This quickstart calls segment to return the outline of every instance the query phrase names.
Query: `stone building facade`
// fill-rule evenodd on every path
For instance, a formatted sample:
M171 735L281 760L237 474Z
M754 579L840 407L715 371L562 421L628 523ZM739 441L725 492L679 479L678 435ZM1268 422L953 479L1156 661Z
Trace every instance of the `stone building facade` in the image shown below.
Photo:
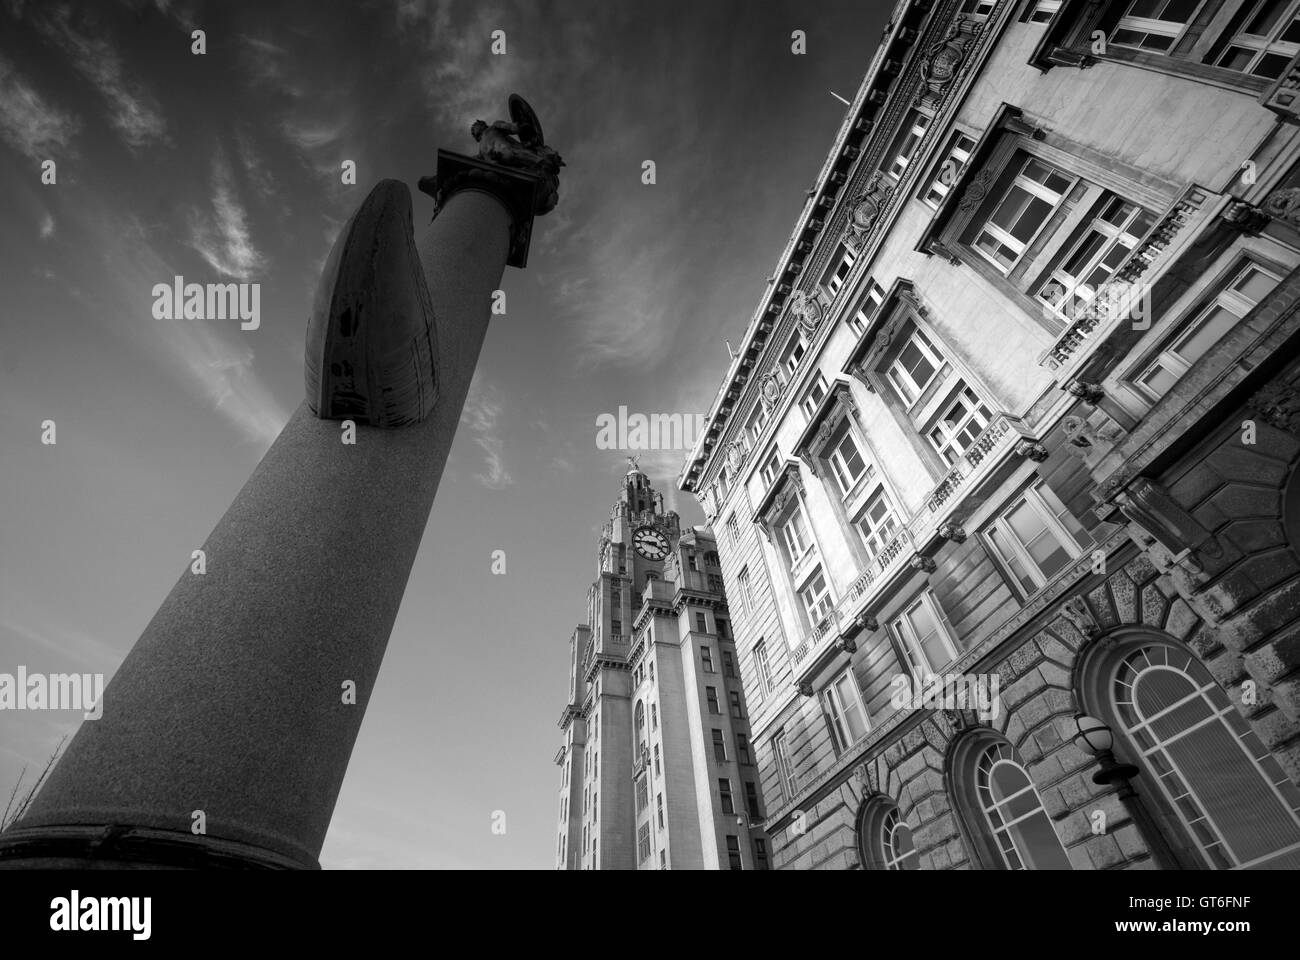
M644 474L634 467L627 474L598 544L598 577L588 592L588 617L571 635L569 698L558 722L565 740L554 760L561 768L556 855L557 869L769 869L771 860L769 841L762 829L764 806L716 545L708 528L681 529L678 514L667 510Z
M1300 324L1300 127L1300 3L1239 0L903 0L897 6L678 481L698 498L715 530L728 591L777 868L948 869L1229 869L1300 866ZM1110 727L1113 757L1078 737L1080 714Z

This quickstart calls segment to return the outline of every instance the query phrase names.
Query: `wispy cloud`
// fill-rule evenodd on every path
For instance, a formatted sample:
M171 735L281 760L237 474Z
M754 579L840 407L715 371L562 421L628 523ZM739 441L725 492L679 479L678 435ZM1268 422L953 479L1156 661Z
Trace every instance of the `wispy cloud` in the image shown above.
M39 94L35 88L22 77L12 63L0 54L0 136L19 152L38 162L56 155L66 155L72 138L81 126L75 116L60 110Z
M248 223L248 216L236 193L232 180L231 169L223 151L219 149L213 158L211 214L196 210L192 212L190 244L207 263L222 274L244 280L265 269L267 262L254 243Z
M283 122L281 128L287 140L294 146L301 150L312 151L331 145L342 136L346 128L346 123L340 120L328 121L318 121L302 119L291 119Z
M246 75L253 86L297 98L303 94L301 88L288 80L288 52L286 48L267 39L246 34L240 36L240 62Z
M579 342L577 356L580 366L591 367L617 364L632 367L652 366L673 350L673 334L681 318L670 295L673 258L672 244L643 245L623 231L608 235L592 253L582 274L565 278L557 285L557 299L575 326Z
M126 76L122 64L122 58L104 36L92 36L73 25L71 9L67 6L60 6L34 21L42 35L64 52L78 71L99 90L110 106L110 122L119 132L127 146L133 150L156 142L168 142L167 124L157 100L137 81Z
M265 160L250 136L244 130L236 130L235 135L236 150L247 180L262 200L272 199L279 194L279 185Z
M245 440L265 450L290 418L255 368L253 347L258 333L241 334L237 327L202 321L180 321L155 318L152 313L152 287L184 272L174 264L175 248L167 238L161 254L150 231L135 214L113 208L111 197L94 197L64 215L74 221L68 232L86 236L89 245L99 253L94 302L87 303L88 315L168 371L193 394L228 421Z
M499 390L476 372L473 378L461 418L461 424L469 430L475 442L483 452L485 461L485 471L472 476L489 489L501 489L511 484L513 480L505 465L503 455L504 443L498 431L498 426L504 407Z

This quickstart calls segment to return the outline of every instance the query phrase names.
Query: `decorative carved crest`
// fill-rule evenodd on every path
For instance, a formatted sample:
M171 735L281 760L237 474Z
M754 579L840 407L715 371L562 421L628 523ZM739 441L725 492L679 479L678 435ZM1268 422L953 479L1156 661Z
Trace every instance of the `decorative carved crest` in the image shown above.
M855 776L858 781L864 788L869 789L870 785L868 766L865 762L857 767L855 772Z
M921 78L925 86L920 91L916 102L926 106L934 106L938 104L947 88L953 81L966 57L972 38L962 30L962 21L955 21L949 28L944 38L930 48L920 68Z
M828 415L823 421L817 432L811 445L811 449L819 451L824 447L834 429L835 425Z
M878 171L871 175L864 190L855 197L850 211L847 228L851 246L858 247L878 218L893 189L893 183Z
M742 440L737 439L729 443L727 450L727 461L733 471L738 470L743 466L747 453L745 446Z
M964 190L957 208L962 211L968 211L982 202L987 195L988 190L995 178L992 170L986 168L979 171L973 175Z
M774 407L781 397L784 387L774 371L767 371L759 380L759 393L760 399L769 410Z
M821 323L824 311L822 303L816 295L810 295L802 290L797 290L792 296L790 302L790 313L800 328L809 334L813 333Z

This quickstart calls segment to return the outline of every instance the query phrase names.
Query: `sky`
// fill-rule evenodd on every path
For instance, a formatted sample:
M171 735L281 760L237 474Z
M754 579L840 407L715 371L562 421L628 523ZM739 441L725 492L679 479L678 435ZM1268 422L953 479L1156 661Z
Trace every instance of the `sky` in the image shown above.
M507 315L492 320L451 455L320 858L324 868L552 868L558 811L560 716L567 688L567 645L596 572L596 542L627 467L624 453L597 448L600 414L706 413L729 363L725 338L738 345L847 108L873 55L892 5L879 0L567 0L563 3L436 2L0 2L0 637L0 671L113 673L302 398L305 321L321 266L341 226L376 180L397 177L412 186L418 231L433 204L413 189L440 147L472 154L471 121L505 119L508 94L523 94L564 159L558 209L536 222L527 269L506 269ZM238 320L155 320L152 289L179 274L188 282L260 283L261 327L243 331ZM0 791L6 799L23 770L28 784L81 714L65 711L0 713ZM698 504L673 487L686 451L646 451L639 464L687 525L704 522ZM806 31L806 54L792 54L792 30ZM356 162L356 185L341 182L344 161ZM505 54L491 53L494 30L505 31ZM204 30L206 54L192 53L194 29ZM43 161L54 160L56 183L42 184ZM505 551L506 574L491 572L495 550ZM56 444L42 443L44 421L54 420ZM643 161L655 161L655 183L642 183ZM492 832L495 812L505 812L505 834Z

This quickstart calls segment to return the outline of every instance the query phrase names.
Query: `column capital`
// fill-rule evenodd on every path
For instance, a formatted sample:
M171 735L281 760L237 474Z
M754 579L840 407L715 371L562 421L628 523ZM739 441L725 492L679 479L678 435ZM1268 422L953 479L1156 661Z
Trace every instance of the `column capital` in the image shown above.
M502 202L511 215L511 234L507 265L522 268L526 266L534 217L545 188L544 178L539 174L516 168L508 167L440 148L437 152L437 175L419 178L419 190L432 197L435 203L435 218L454 194L464 190L476 190L490 194Z

